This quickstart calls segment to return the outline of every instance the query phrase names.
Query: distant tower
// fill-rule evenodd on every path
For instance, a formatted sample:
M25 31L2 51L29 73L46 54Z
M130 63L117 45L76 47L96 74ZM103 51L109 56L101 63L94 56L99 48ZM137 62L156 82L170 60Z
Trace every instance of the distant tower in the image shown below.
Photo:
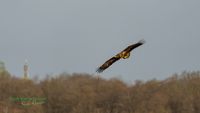
M27 59L26 61L25 59L24 70L24 79L28 79L28 69L29 71L28 67L29 69L28 63Z
M0 73L5 71L5 65L3 61L0 61Z

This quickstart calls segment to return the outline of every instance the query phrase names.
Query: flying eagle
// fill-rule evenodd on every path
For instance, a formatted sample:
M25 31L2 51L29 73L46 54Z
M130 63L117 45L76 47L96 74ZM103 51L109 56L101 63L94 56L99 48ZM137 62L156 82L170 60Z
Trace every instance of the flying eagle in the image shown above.
M110 66L115 62L122 58L125 59L129 58L130 56L130 52L134 49L144 44L146 42L144 40L140 40L140 41L136 43L129 46L119 53L105 62L104 64L99 67L98 68L96 71L96 72L101 73L102 72Z

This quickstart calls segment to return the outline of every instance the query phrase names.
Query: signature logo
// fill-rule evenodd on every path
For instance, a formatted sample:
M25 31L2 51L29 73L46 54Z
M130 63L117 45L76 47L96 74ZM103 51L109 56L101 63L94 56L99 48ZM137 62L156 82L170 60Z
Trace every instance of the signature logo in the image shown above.
M24 106L39 105L46 103L47 99L46 98L36 97L29 98L25 97L11 97L11 99L10 97L11 101L17 104Z

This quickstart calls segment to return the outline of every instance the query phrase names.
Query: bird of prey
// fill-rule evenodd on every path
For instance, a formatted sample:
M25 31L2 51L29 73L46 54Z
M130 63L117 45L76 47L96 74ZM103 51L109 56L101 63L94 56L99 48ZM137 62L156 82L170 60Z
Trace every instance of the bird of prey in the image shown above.
M143 40L141 40L136 43L129 46L119 53L108 60L102 65L101 66L97 68L96 72L101 73L102 72L110 66L115 62L122 58L125 59L129 58L130 54L131 51L136 48L144 44L146 42Z

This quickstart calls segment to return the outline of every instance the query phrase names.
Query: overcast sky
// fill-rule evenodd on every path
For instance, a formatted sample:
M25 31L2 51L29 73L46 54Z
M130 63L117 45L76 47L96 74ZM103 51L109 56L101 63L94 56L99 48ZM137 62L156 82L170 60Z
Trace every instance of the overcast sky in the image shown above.
M71 73L84 73L95 74L96 68L108 59L125 48L125 47L142 39L146 40L146 43L133 51L129 59L118 61L100 75L105 78L118 77L126 81L137 80L164 79L175 73L179 73L183 71L195 71L200 69L200 0L0 0L0 60L5 62L6 68L11 74L19 77L23 75L23 70L24 60L28 59L30 70L30 76L40 75L41 77L47 74L56 74L64 72Z

